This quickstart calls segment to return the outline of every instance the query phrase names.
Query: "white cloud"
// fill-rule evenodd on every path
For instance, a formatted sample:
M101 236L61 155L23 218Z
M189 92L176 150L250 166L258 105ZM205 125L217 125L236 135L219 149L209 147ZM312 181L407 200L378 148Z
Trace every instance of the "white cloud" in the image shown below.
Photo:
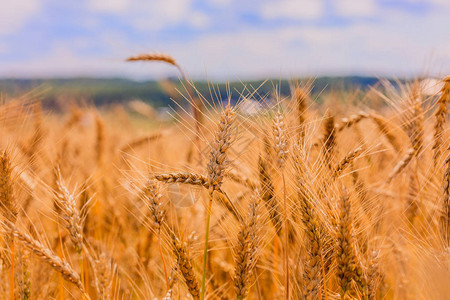
M2 1L0 9L0 35L3 35L15 33L28 21L34 16L37 16L41 6L40 0L12 0L10 1Z
M445 8L450 8L450 1L446 0L430 0L431 2L432 3L438 6L438 7Z
M364 17L373 15L376 13L377 7L375 0L335 0L332 2L335 8L337 14L347 17Z
M228 5L232 3L234 1L232 0L210 0L210 4L211 3L214 5L223 7Z
M88 4L88 8L93 11L108 13L119 13L125 10L129 6L130 2L129 0L91 0L86 4Z
M149 30L156 31L173 25L185 23L197 28L203 28L207 26L209 21L209 17L203 13L192 8L193 0L168 0L160 1L134 0L89 0L86 7L91 11L98 13L112 14L125 21L137 29L142 30Z
M203 29L207 29L207 28L210 24L211 21L209 16L201 12L197 11L196 11L192 13L189 19L190 24L194 27L196 28Z
M263 4L261 8L261 16L266 19L316 19L323 15L325 7L324 6L324 2L321 0L282 0L278 1L271 1Z
M77 75L98 76L126 76L138 78L168 76L173 76L177 74L175 69L165 65L141 63L129 64L122 62L125 57L141 52L158 51L172 54L193 78L228 79L266 78L282 76L362 74L379 76L388 75L409 76L413 74L419 75L444 75L450 68L450 31L448 11L442 10L432 14L413 15L394 9L381 15L377 14L377 22L353 22L348 26L300 26L294 25L278 26L273 29L262 29L255 27L241 27L239 31L233 32L226 31L203 34L189 40L167 39L164 43L159 40L133 40L120 31L105 31L103 37L96 36L95 45L104 45L109 52L100 57L82 53L89 53L89 39L71 39L70 44L55 43L51 52L42 57L25 61L3 61L0 76L73 76ZM164 2L158 9L154 3L141 6L142 12L148 12L153 21L146 23L144 13L132 22L143 19L142 28L161 28L151 23L163 18L163 25L180 23L179 17L187 24L205 29L214 18L200 13L189 14L189 19L182 15L184 11L193 11L192 5L185 1L180 7L168 7ZM136 9L135 4L127 4L126 16ZM356 9L352 13L359 15L368 14L370 10ZM166 0L173 4L181 0ZM158 15L151 9L157 9Z

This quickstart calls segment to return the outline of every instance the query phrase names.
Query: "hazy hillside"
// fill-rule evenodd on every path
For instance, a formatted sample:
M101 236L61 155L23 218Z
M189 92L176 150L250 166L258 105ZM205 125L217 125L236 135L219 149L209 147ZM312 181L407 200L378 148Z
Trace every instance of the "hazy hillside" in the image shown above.
M67 96L80 99L100 105L138 99L151 103L156 106L168 106L171 102L170 98L180 97L177 90L185 90L177 79L168 79L162 82L154 81L147 81L141 82L125 79L116 78L112 79L92 78L74 78L70 79L0 79L0 92L12 95L19 95L34 89L47 103L52 103L55 99ZM348 89L352 87L358 87L365 89L377 83L378 79L374 77L363 77L354 76L350 77L319 77L314 80L313 93L322 92L326 87L328 91L335 89ZM228 83L234 96L248 88L247 92L252 91L258 87L259 96L266 95L276 87L280 87L281 94L285 95L289 94L289 82L285 80L278 80L274 79L265 81L235 82ZM200 81L194 84L199 93L207 97L210 95L210 87L211 83ZM224 98L227 94L227 83L213 83L216 89ZM306 82L311 79L302 79L301 81Z

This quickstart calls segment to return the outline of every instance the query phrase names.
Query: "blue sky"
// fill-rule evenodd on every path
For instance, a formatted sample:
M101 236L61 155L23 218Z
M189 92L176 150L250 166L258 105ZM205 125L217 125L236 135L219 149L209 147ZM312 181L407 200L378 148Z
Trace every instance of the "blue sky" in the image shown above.
M173 55L192 78L231 80L255 78L332 75L411 76L424 75L441 76L450 74L450 0L225 0L200 1L196 0L79 0L3 0L0 12L0 77L114 76L142 79L177 75L174 69L161 64L125 63L123 58L140 53L153 52L166 52Z

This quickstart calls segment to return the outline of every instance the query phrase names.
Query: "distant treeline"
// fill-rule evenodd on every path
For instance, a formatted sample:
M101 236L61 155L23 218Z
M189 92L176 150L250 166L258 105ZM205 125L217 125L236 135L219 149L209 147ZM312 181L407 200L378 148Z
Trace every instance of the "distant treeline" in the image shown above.
M82 99L86 102L101 105L116 103L137 99L150 103L155 106L169 106L172 102L171 98L181 97L177 91L183 91L186 96L186 91L178 79L169 79L161 81L146 81L142 82L117 78L108 79L92 78L73 78L69 79L0 79L0 93L11 95L21 95L27 92L34 91L45 102L52 103L57 99L63 99L67 97L74 99ZM238 98L240 93L248 95L257 90L253 95L255 99L266 97L277 87L281 95L289 95L291 81L283 80L256 81L221 83L210 83L203 81L198 81L194 83L196 91L208 99L213 98L217 100L218 95L224 100L230 90L234 99ZM325 90L329 91L356 88L366 89L376 84L380 79L373 77L347 76L349 77L320 77L313 79L304 78L296 81L304 83L313 81L312 93L319 93Z

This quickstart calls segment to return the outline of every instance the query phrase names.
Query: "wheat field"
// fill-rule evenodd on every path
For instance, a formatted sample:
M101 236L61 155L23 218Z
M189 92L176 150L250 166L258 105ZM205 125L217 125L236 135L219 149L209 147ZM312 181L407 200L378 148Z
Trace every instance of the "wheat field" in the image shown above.
M99 108L88 105L73 105L60 112L48 111L32 91L16 98L3 97L0 108L0 135L1 268L0 293L2 299L450 299L450 134L447 120L450 97L450 77L437 80L432 93L418 80L395 83L384 81L368 90L325 90L318 94L309 93L315 82L291 82L291 95L279 95L276 83L271 94L259 95L257 87L246 86L225 96L199 95L183 75L185 103L178 103L170 121L160 119L147 104L134 102L142 115L133 115L126 106ZM255 105L255 95L262 96L261 104ZM133 57L128 60L154 60L144 57ZM175 61L159 57L167 63L177 66Z

